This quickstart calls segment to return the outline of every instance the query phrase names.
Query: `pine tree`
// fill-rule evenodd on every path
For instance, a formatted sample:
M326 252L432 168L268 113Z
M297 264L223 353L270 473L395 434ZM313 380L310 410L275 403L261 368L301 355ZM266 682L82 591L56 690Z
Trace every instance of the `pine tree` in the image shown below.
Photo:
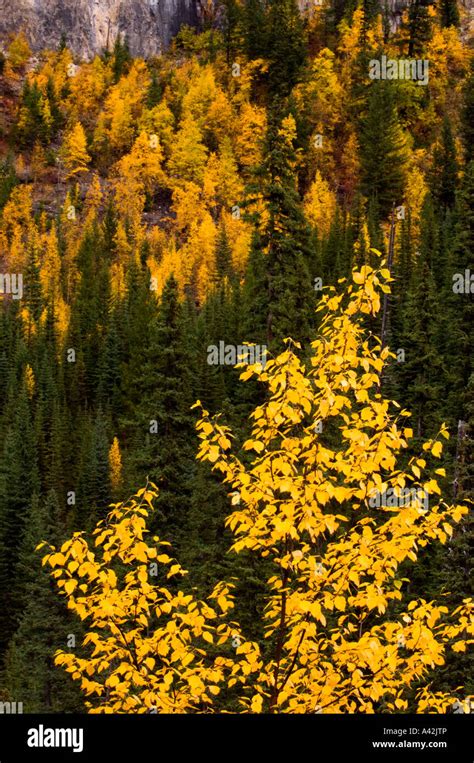
M243 11L243 24L245 52L250 59L255 59L260 58L266 54L266 37L265 6L263 0L244 0Z
M70 678L54 668L54 654L57 649L80 644L82 635L81 624L76 619L73 623L63 600L58 598L54 591L54 584L41 562L41 555L34 550L42 540L59 545L65 537L56 493L51 491L46 500L38 501L36 497L32 502L31 509L21 545L17 574L24 585L20 602L22 611L18 627L10 643L6 659L5 685L12 700L24 700L24 711L31 713L60 712L79 712L84 708L80 695Z
M303 214L301 200L296 186L294 141L296 136L295 123L291 115L282 119L278 111L271 114L266 138L265 157L261 173L262 179L263 197L267 206L267 219L260 235L260 243L266 259L264 294L267 302L266 341L270 347L290 335L298 341L304 341L308 336L314 296L309 270L310 250L310 228Z
M80 279L72 309L66 346L74 350L77 361L66 364L66 382L68 391L75 392L74 387L80 380L79 376L80 366L84 366L84 380L87 390L86 399L94 399L101 372L101 353L103 349L102 336L109 321L108 311L110 286L109 279L109 271L104 261L105 257L101 244L101 237L97 225L87 230L82 240L77 257L77 263Z
M232 252L228 238L225 223L222 221L220 225L216 243L215 258L215 266L217 281L219 282L226 277L231 276L233 268L232 267Z
M457 184L458 168L455 145L449 118L445 116L443 121L441 137L441 146L436 147L433 153L433 163L431 189L434 197L442 212L445 212L447 208L452 208L454 204Z
M439 352L436 340L439 332L437 296L433 277L426 261L420 261L417 268L408 294L400 339L400 345L405 354L404 361L396 365L399 387L404 390L404 403L412 413L411 424L417 439L435 434L440 424L439 399L443 388L444 364Z
M122 40L122 35L119 33L116 38L113 51L113 61L112 68L115 83L127 72L131 61L131 57L127 37Z
M440 0L439 9L440 22L442 27L459 27L460 23L460 17L457 0Z
M361 121L360 144L361 174L362 178L361 187L363 193L369 199L375 199L378 204L381 217L386 219L394 204L401 204L404 193L406 165L408 157L406 140L399 123L393 92L389 83L379 81L373 83L370 89L367 106L367 111Z
M446 264L445 259L445 254L440 245L440 216L436 207L430 194L427 194L424 200L420 218L420 228L419 255L427 264L432 274L437 288L443 288L446 276L445 272Z
M151 81L148 89L146 101L148 108L152 109L160 102L163 94L163 90L158 77L157 72L153 69L151 73Z
M224 12L223 31L227 65L231 65L235 55L240 49L242 45L242 32L243 10L240 4L235 0L223 0Z
M36 322L38 321L42 312L43 304L43 298L40 277L40 266L38 252L34 244L30 248L27 265L25 271L25 279L24 302L28 309L32 318Z
M4 654L8 642L18 623L20 596L17 568L21 537L26 524L34 497L38 495L40 486L38 470L38 460L37 447L28 396L24 386L16 396L16 414L4 442L3 454L0 466L0 654Z
M463 92L464 98L464 102L461 114L461 132L463 139L465 159L467 164L474 159L474 60L472 60L469 75L466 81Z
M473 344L472 327L474 320L474 296L472 282L466 285L466 271L470 276L472 264L472 253L474 245L474 161L470 161L466 168L462 185L459 190L456 206L456 220L452 248L447 262L444 297L445 307L443 312L449 322L449 340L446 344L447 361L455 378L449 391L450 398L454 401L458 401L466 389L473 371L474 348Z
M73 514L75 528L89 528L105 515L112 498L109 474L109 443L107 435L107 422L103 412L99 410L92 421L90 416L85 417L81 433L81 451L77 471L74 509Z
M269 60L268 80L271 98L280 97L286 97L300 79L304 67L307 61L307 49L303 21L296 0L268 0L268 6L266 24L266 56Z
M32 85L26 79L23 89L21 102L15 132L15 136L20 146L33 146L36 141L44 139L44 134L43 111L42 110L43 98L40 90L35 80Z
M246 340L261 344L265 344L267 336L268 296L266 266L266 257L263 250L263 244L258 232L255 228L252 233L252 239L246 269L242 295L243 301L243 314L242 333Z
M0 164L0 211L2 210L8 200L11 192L17 183L18 179L15 170L13 161L13 157L10 153Z
M112 310L106 335L100 352L99 361L97 396L97 402L105 409L109 409L113 417L118 417L121 411L122 393L121 364L123 353L123 339L119 329L120 321L123 317L123 310L117 306Z
M408 20L407 24L408 40L408 57L422 56L426 43L431 39L432 33L432 26L429 12L430 0L413 0L408 9Z
M189 502L190 486L194 473L192 439L193 429L190 408L193 402L189 360L184 329L183 310L179 301L177 281L172 277L166 282L161 298L158 314L151 326L149 343L142 351L142 361L135 384L140 396L140 403L135 417L139 428L138 450L133 454L134 473L142 480L146 476L159 486L160 492L157 504L157 523L160 527L160 532L176 542L180 540L185 520L183 514Z

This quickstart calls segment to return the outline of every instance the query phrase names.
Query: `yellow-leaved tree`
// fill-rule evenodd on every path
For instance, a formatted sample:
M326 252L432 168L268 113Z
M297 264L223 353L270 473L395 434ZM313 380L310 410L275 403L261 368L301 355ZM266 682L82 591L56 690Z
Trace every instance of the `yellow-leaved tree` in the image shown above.
M458 699L453 694L432 691L427 679L435 666L443 666L450 650L463 651L474 641L473 601L465 598L453 612L442 604L422 599L405 602L401 565L432 541L445 542L468 508L444 503L434 475L426 460L440 457L445 427L412 459L404 454L413 433L404 423L408 415L380 393L380 375L390 353L366 328L366 322L380 310L380 293L389 292L390 273L363 265L340 295L331 287L321 301L322 320L308 367L298 358L298 346L287 339L285 350L276 358L243 369L242 379L256 375L267 389L266 401L251 414L252 432L243 446L244 457L232 452L232 432L201 408L199 458L221 473L232 497L233 509L226 521L234 537L233 552L253 552L271 569L263 617L265 645L247 640L239 625L228 620L233 604L233 583L218 582L208 602L203 602L166 580L185 573L157 536L146 542L146 522L157 490L150 484L127 503L114 505L111 514L95 530L94 550L80 532L44 557L73 611L89 623L85 643L93 651L85 658L59 650L55 660L80 681L92 712L203 711L240 710L244 712L405 712L413 695L417 712L443 712Z
M66 171L66 179L74 177L83 172L87 171L87 167L90 161L90 157L87 150L87 141L85 132L80 122L76 122L67 132L60 150L60 157L64 164Z

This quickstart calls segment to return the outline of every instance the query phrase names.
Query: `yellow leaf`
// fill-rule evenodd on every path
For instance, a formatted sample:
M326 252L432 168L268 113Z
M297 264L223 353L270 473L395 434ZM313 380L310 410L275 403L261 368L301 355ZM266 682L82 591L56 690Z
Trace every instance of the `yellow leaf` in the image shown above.
M259 695L255 695L252 699L251 706L251 711L254 713L261 713L262 711L263 700L261 696Z
M214 445L209 448L208 456L208 460L212 462L213 463L218 460L219 454L219 448Z
M337 610L339 610L344 611L346 607L346 601L345 597L341 596L336 596L334 601L334 605Z
M67 594L70 595L75 588L77 584L77 580L68 580L65 584L64 588Z

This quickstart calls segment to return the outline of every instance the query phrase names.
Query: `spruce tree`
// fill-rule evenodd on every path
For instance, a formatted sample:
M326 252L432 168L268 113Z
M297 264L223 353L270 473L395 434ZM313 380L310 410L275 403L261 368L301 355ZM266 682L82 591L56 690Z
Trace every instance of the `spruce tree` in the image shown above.
M116 38L113 51L113 63L112 68L114 76L114 81L117 83L121 76L127 72L131 61L131 57L127 38L125 37L122 41L122 35L119 33Z
M263 0L244 0L243 9L243 24L245 52L250 59L255 59L264 56L266 51L265 6Z
M460 23L460 17L457 0L440 0L439 9L440 22L442 27L459 27Z
M278 109L269 113L269 124L266 138L265 157L262 169L262 195L267 207L267 218L260 234L260 244L265 257L265 285L263 291L267 303L266 326L266 341L270 349L280 343L282 339L290 336L298 341L304 341L308 338L310 322L314 313L314 292L312 288L309 263L311 259L310 242L310 228L304 216L297 188L294 144L295 136L294 121L292 117L281 118L281 113ZM253 259L256 266L260 254Z
M109 477L109 463L108 456L110 443L107 433L107 420L100 408L91 421L91 417L85 417L83 428L81 435L82 444L75 485L77 487L73 515L76 529L90 528L100 519L105 516L112 498Z
M473 371L473 360L474 352L472 328L474 321L474 293L472 283L472 253L474 249L474 160L467 165L461 186L458 193L455 212L456 218L452 247L447 260L443 312L449 322L449 334L450 340L446 348L449 366L455 376L449 394L453 401L459 400L467 386ZM468 277L466 282L466 272Z
M17 576L17 569L21 538L29 517L34 496L38 496L40 487L37 446L28 396L23 385L16 397L15 416L4 442L3 454L0 464L0 655L4 654L9 640L18 623L19 603L21 599L20 582Z
M437 345L439 312L435 282L427 263L421 260L415 272L408 295L403 320L403 327L400 337L400 345L405 354L404 361L396 365L399 387L404 390L403 403L412 412L411 424L416 438L422 438L435 434L441 422L439 403L445 371L444 364Z
M458 168L455 145L449 118L446 115L443 120L441 139L441 146L437 147L433 153L433 164L431 186L433 196L441 211L444 212L449 208L453 207L455 200L455 195L457 184Z
M229 66L232 64L235 54L242 48L242 38L244 15L245 10L241 6L236 0L223 0L224 12L223 31L227 65Z
M232 252L227 233L224 222L221 222L218 233L215 254L215 268L217 281L218 283L226 277L230 277L233 271L232 264Z
M20 602L21 614L18 627L11 640L6 658L5 685L12 701L24 701L24 711L31 713L64 712L80 712L84 707L78 688L65 673L54 666L54 654L57 649L73 645L79 648L84 630L78 620L73 621L62 599L58 599L54 582L41 562L41 553L34 550L42 540L59 546L65 536L56 493L52 490L46 499L39 501L35 498L32 502L31 509L21 544L17 574L23 585Z
M461 134L463 139L465 159L467 164L474 159L474 60L471 60L470 71L463 90L464 102L461 114Z
M366 112L361 121L360 132L361 190L366 197L377 202L382 219L387 218L394 204L399 205L403 200L408 152L406 140L399 122L393 90L390 83L375 80L370 87Z
M408 40L408 56L413 57L415 56L420 57L423 53L426 43L431 39L432 33L432 25L429 12L429 8L431 4L430 0L413 0L408 9L408 20L407 24Z
M141 442L138 452L133 454L134 470L141 481L147 477L157 484L160 492L156 505L156 515L155 522L160 534L176 542L180 540L185 519L183 515L189 503L190 487L194 472L193 443L194 433L190 408L193 403L193 381L190 375L190 365L184 331L183 309L179 299L177 282L172 276L165 285L156 319L152 322L149 343L142 351L143 355L140 371L135 383L140 395L140 403L135 414Z
M269 82L270 98L287 97L300 78L307 61L307 50L304 25L296 0L268 0L268 4L266 24L266 43L267 49L266 56L269 60L268 78Z

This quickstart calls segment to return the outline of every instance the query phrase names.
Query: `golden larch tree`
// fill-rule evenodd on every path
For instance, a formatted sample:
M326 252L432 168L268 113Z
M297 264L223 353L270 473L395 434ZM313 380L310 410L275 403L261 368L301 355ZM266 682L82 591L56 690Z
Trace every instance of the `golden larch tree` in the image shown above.
M63 162L66 172L66 180L75 177L81 173L87 171L87 167L90 162L90 157L87 150L87 141L85 131L80 122L76 122L66 133L60 152L60 157Z

